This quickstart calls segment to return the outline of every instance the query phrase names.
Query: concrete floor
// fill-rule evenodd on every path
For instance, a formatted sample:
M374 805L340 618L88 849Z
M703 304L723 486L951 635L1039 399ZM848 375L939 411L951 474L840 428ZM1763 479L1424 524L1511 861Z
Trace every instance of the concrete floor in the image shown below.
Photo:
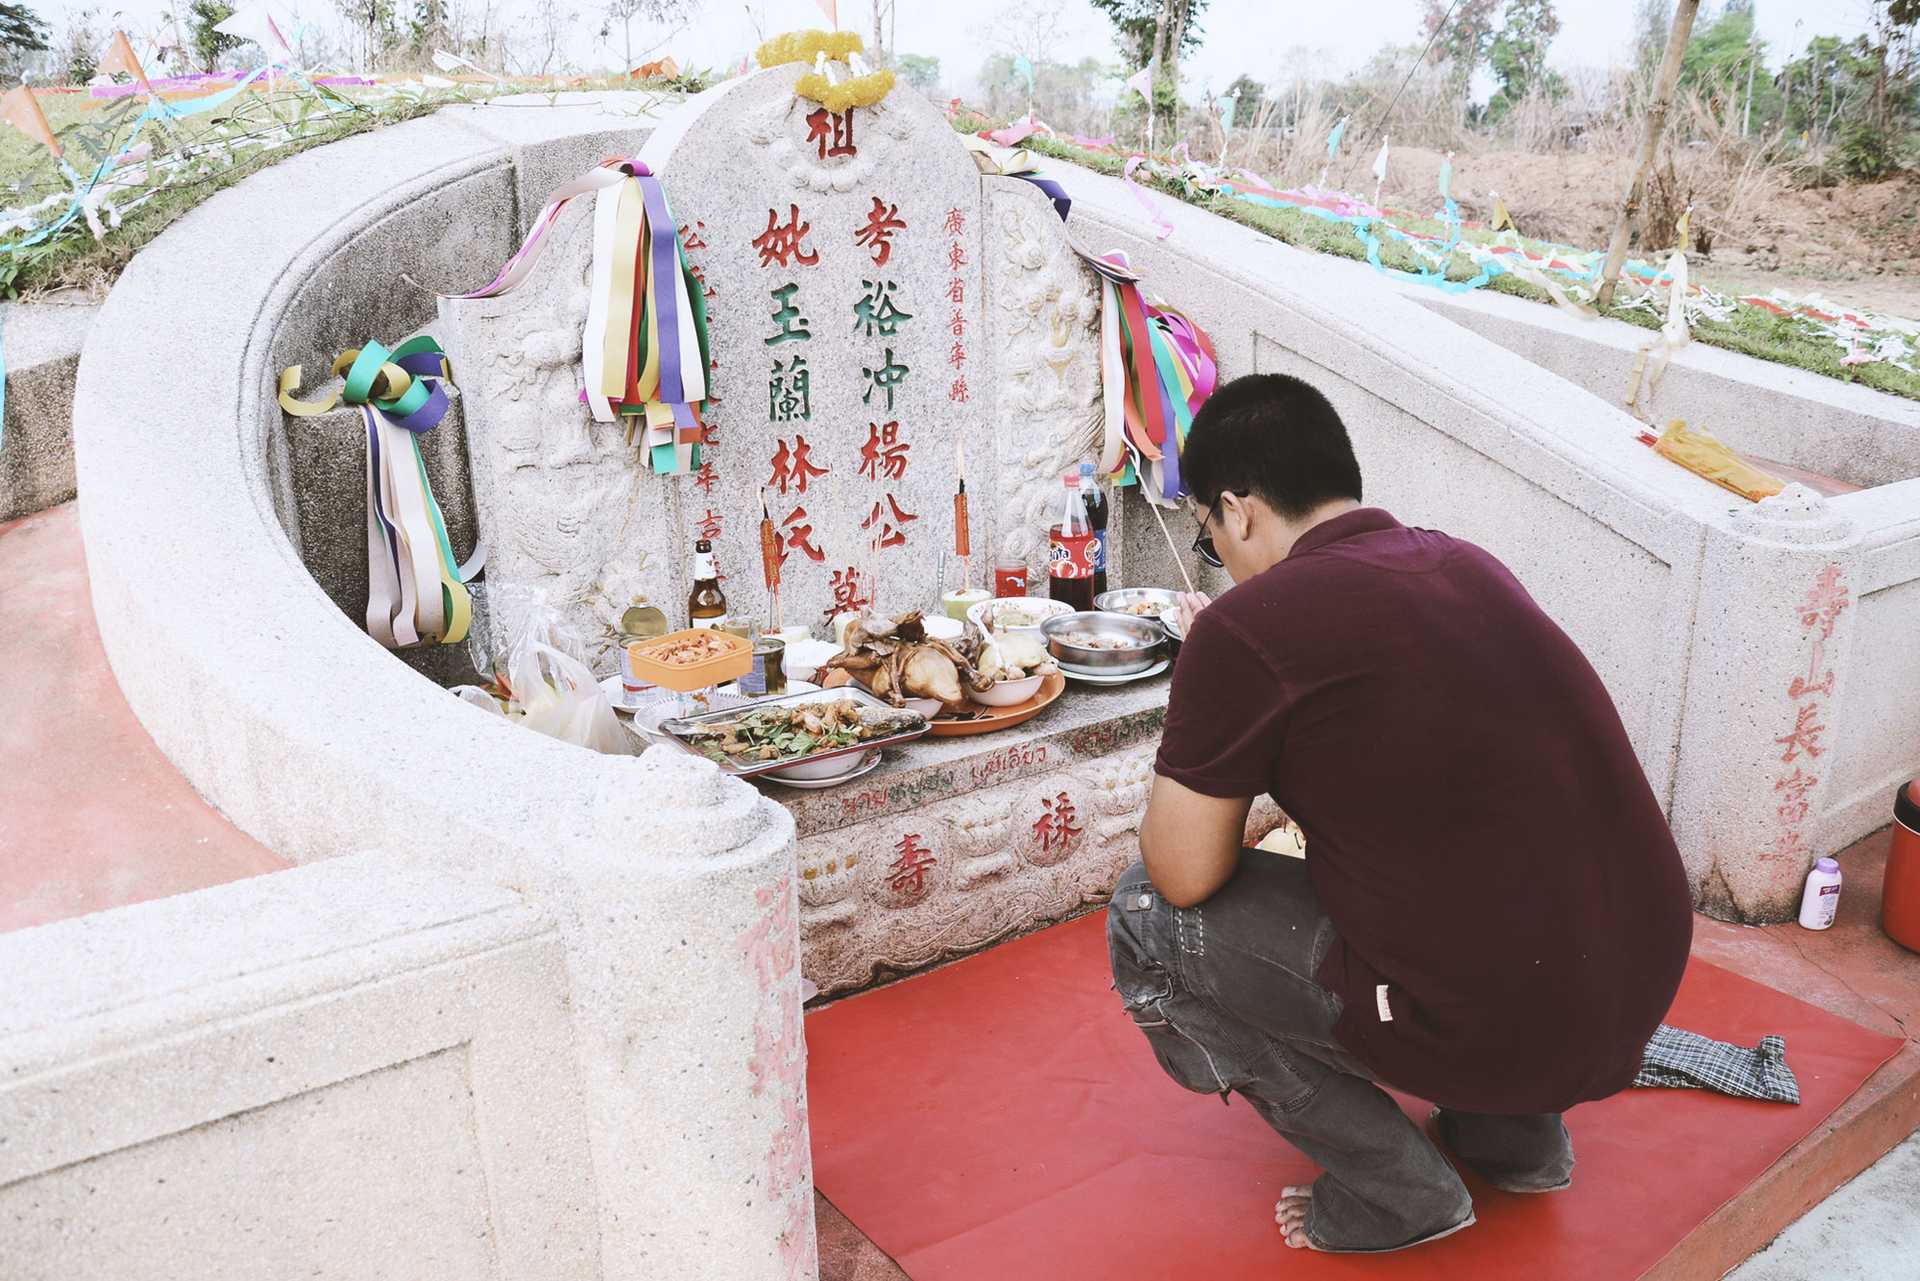
M76 506L71 503L0 526L0 932L171 895L289 866L235 828L199 796L166 759L123 701L101 646L91 609Z
M1782 1233L1773 1243L1728 1275L1729 1281L1881 1281L1920 1276L1920 1135L1913 1136Z

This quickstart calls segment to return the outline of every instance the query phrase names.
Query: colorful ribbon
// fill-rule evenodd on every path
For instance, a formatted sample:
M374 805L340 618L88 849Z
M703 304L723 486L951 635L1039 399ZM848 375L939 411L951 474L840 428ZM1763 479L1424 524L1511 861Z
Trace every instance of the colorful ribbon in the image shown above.
M656 474L682 473L697 469L710 347L702 288L694 278L660 180L641 161L616 157L555 190L521 245L486 287L453 297L469 299L501 296L528 279L562 210L577 196L592 195L594 200L592 265L587 314L582 336L583 398L597 422L628 420L630 441L636 438Z
M388 649L428 643L455 644L465 639L471 622L471 596L466 584L485 561L479 549L466 567L456 565L440 507L432 492L418 438L443 420L450 404L444 385L452 376L443 351L430 336L422 335L389 350L377 342L341 353L330 368L345 380L341 390L315 402L296 398L303 371L299 364L283 370L278 381L278 403L291 416L307 418L324 414L342 403L360 408L366 437L366 535L370 587L365 619L368 634Z

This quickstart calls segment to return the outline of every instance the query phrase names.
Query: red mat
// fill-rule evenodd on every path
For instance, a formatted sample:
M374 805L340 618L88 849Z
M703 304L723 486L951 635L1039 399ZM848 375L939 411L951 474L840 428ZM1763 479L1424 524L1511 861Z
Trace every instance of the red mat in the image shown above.
M1115 1281L1386 1277L1483 1281L1637 1277L1813 1128L1898 1049L1900 1043L1697 959L1690 965L1670 1022L1747 1045L1769 1032L1782 1033L1805 1100L1796 1108L1682 1090L1633 1090L1567 1114L1578 1162L1572 1190L1540 1197L1499 1193L1469 1177L1479 1223L1454 1237L1395 1256L1325 1255L1285 1248L1271 1219L1281 1186L1311 1182L1317 1169L1236 1099L1231 1106L1181 1089L1164 1075L1108 987L1103 914L1092 914L919 977L829 1006L807 1018L815 1185L917 1281Z

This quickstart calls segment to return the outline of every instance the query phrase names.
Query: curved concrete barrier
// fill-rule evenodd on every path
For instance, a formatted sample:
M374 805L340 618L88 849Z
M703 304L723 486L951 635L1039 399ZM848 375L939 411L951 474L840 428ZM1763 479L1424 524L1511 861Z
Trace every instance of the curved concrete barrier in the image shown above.
M131 707L188 779L238 825L296 863L379 848L521 890L553 918L566 947L578 1069L583 1077L606 1276L786 1277L812 1273L811 1200L806 1155L791 818L780 807L689 755L608 758L532 735L451 699L374 643L315 586L276 514L289 509L274 380L279 368L368 338L401 335L432 317L433 290L484 277L509 253L527 216L523 194L639 138L630 113L569 103L540 116L527 107L445 113L297 156L208 201L137 258L104 305L81 365L75 414L82 522L101 637Z

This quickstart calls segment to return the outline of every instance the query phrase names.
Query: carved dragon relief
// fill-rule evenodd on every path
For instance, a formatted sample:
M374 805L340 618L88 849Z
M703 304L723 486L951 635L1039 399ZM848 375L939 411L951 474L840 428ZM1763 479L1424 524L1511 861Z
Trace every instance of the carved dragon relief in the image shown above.
M1000 254L989 255L998 314L995 319L999 351L1000 522L1001 535L1044 546L1045 529L1052 523L1061 473L1097 450L1102 421L1099 349L1100 294L1093 273L1074 255L1062 228L1043 204L1021 198L1022 192L998 191L992 195Z
M802 839L798 854L804 973L824 992L842 991L869 983L879 972L905 970L982 948L1019 930L1061 917L1106 895L1123 869L1138 857L1134 835L1146 801L1154 747L1145 746L913 811Z

